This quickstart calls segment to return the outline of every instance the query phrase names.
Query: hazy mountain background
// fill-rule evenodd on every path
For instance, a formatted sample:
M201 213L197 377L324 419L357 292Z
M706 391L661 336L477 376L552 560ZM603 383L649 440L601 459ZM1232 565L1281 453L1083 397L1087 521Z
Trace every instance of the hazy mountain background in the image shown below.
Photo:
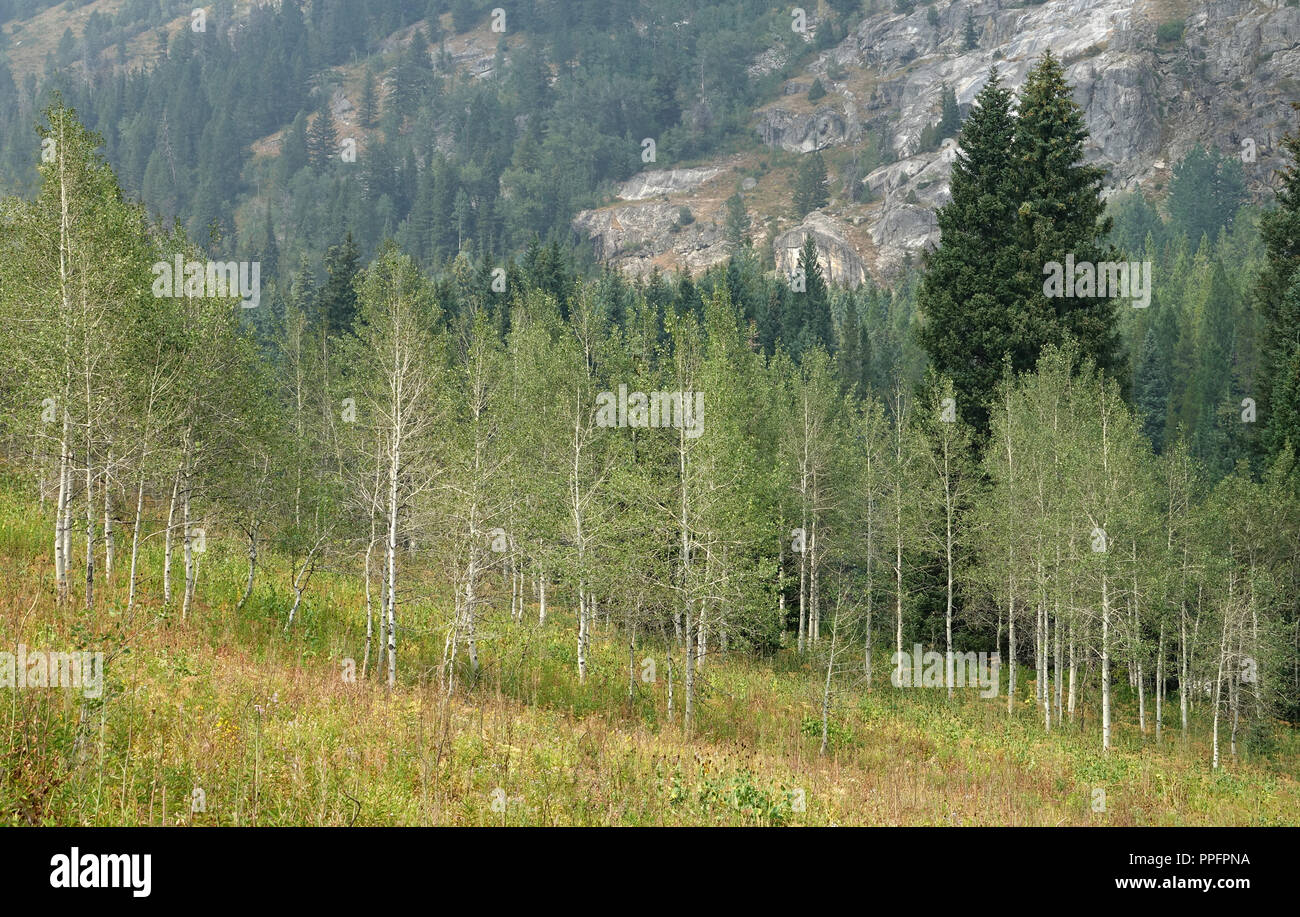
M934 208L946 200L949 159L941 150L944 86L964 116L993 64L1016 86L1035 57L1050 47L1064 62L1091 131L1090 155L1109 169L1108 188L1163 201L1175 165L1196 145L1236 158L1249 143L1255 159L1242 172L1251 200L1267 200L1300 71L1300 8L1294 2L1063 0L1041 3L845 0L808 4L802 32L792 7L753 0L698 2L487 0L211 4L198 33L189 1L103 0L82 3L5 0L0 6L0 180L7 190L30 189L35 181L33 124L50 91L58 88L98 132L126 189L203 240L217 224L228 246L265 255L269 245L285 266L321 254L350 230L366 259L388 234L432 268L462 252L499 258L523 251L534 237L572 244L580 260L605 259L633 271L699 269L725 261L736 245L727 235L725 201L739 191L750 220L748 235L766 258L788 267L805 234L816 233L834 281L891 278L937 237ZM798 165L811 150L824 151L830 200L807 222L792 201ZM355 162L343 162L336 144L355 141ZM643 161L645 139L654 140L654 162Z

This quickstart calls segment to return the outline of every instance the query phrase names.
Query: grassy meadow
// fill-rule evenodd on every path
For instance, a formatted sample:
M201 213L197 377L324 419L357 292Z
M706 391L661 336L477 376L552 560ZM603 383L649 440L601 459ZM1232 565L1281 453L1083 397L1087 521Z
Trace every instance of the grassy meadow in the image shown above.
M106 656L103 697L88 700L77 690L4 690L0 695L0 823L15 825L1272 825L1300 823L1300 741L1284 723L1241 747L1217 774L1210 770L1204 724L1194 719L1191 739L1182 739L1174 699L1161 743L1137 730L1133 699L1120 679L1116 748L1102 754L1093 697L1084 696L1083 715L1046 735L1036 712L1028 666L1011 716L1004 696L983 700L975 691L901 690L889 686L886 654L877 656L873 684L841 675L835 683L826 754L820 754L823 668L785 648L764 661L714 654L702 668L697 727L682 731L678 681L675 716L668 713L668 659L663 645L641 639L631 651L635 676L630 700L627 635L597 625L587 684L578 684L573 619L560 607L549 607L545 626L488 611L479 645L483 669L472 684L461 673L450 697L435 679L450 602L428 583L426 600L405 605L399 630L399 686L391 694L373 670L363 676L364 600L359 576L346 570L317 574L292 631L283 626L291 598L287 565L270 557L246 606L234 610L247 572L240 542L211 533L200 565L198 603L186 620L161 604L162 539L150 538L142 551L141 600L126 613L129 537L120 539L111 580L100 579L94 612L77 592L70 611L55 611L50 559L52 519L8 486L0 497L0 649L99 650ZM654 682L643 680L646 659L654 660ZM344 678L346 659L356 662L356 680Z

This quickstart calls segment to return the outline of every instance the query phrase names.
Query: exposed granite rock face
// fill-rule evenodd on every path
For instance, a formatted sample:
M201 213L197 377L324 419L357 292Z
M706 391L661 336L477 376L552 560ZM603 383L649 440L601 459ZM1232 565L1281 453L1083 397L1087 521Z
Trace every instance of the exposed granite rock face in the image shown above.
M957 147L954 141L946 141L938 153L924 153L880 167L870 173L864 180L873 195L883 199L887 208L907 203L918 203L933 208L941 207L950 200L949 181L951 166Z
M855 106L850 101L840 105L823 105L811 114L795 113L779 107L767 109L761 116L758 131L765 144L794 152L807 152L835 145L841 145L859 140L862 133Z
M905 203L887 209L882 218L872 221L870 228L872 239L880 254L877 267L883 273L897 270L906 260L909 255L914 257L939 239L938 222L933 209L912 204Z
M659 241L667 238L677 220L678 207L668 203L655 202L631 207L585 211L578 214L573 221L573 227L592 238L594 255L603 261L638 251L648 246L655 246Z
M866 266L854 246L847 238L845 225L820 211L808 215L800 225L777 236L773 243L773 255L778 271L788 275L797 267L800 252L807 237L812 235L818 248L818 261L824 276L834 283L856 288L867 278Z
M690 190L719 175L724 171L720 168L694 168L690 169L658 170L642 172L622 184L618 191L618 198L628 201L639 201L652 197Z
M757 78L781 69L787 63L787 56L778 49L768 49L760 54L746 69L749 76L753 78Z
M731 252L732 245L725 241L721 227L713 220L699 219L684 226L679 225L680 203L652 202L580 212L573 221L574 229L591 238L594 256L601 260L614 262L633 275L645 274L666 254L673 265L695 272L725 260Z
M669 196L693 192L725 172L721 167L651 170L639 173L621 185L617 191L618 199L629 203L580 212L571 223L574 229L590 238L596 259L613 262L631 274L644 274L661 261L695 272L725 260L733 247L724 238L721 224L710 216L692 211L692 221L682 225L681 208L690 204L688 199L669 200Z

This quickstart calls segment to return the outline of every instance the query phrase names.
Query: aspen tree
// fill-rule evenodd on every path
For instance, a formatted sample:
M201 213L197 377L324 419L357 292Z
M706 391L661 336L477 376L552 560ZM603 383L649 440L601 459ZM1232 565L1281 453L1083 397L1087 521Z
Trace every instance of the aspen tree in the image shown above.
M435 332L437 311L430 286L410 258L391 245L384 247L358 281L359 307L355 336L349 343L350 390L357 391L357 423L365 426L366 441L383 465L384 561L383 582L387 683L390 690L397 684L397 605L401 595L398 549L400 540L408 535L413 506L434 486L437 467L433 445L445 414L439 398L445 363L441 343Z
M957 401L950 379L932 375L926 382L927 393L923 408L915 414L919 447L919 466L918 497L923 510L917 528L918 541L929 551L936 552L942 557L944 576L945 681L949 698L953 697L955 684L953 630L962 525L959 516L964 515L973 487L969 458L972 439L968 428L957 415Z

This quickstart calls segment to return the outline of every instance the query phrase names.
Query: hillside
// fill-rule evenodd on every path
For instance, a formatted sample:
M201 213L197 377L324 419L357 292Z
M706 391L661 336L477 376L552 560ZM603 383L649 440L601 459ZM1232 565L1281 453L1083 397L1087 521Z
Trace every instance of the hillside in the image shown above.
M651 269L699 271L725 261L736 248L725 227L727 198L740 194L750 215L749 240L786 273L804 236L812 234L826 251L824 267L837 284L891 279L938 239L934 209L945 202L952 154L930 132L939 121L942 88L951 87L963 116L993 65L1015 87L1036 57L1049 47L1063 59L1091 134L1088 156L1108 169L1107 190L1164 197L1173 165L1197 145L1245 157L1247 183L1256 201L1270 200L1300 63L1300 7L1268 0L1145 2L1058 0L1037 4L974 2L874 3L820 5L809 12L803 32L792 31L788 12L760 4L759 26L727 47L749 88L725 102L750 106L744 117L717 118L718 100L680 81L668 111L593 121L597 134L581 138L566 126L568 149L592 157L589 166L549 165L545 145L532 147L516 81L544 61L556 93L565 85L554 33L543 18L495 32L486 6L416 18L389 32L384 17L412 15L377 10L347 27L355 38L331 53L328 41L310 44L309 85L253 120L261 124L224 147L224 177L209 176L198 149L207 136L201 124L192 129L193 155L178 150L169 177L145 161L158 155L128 149L168 124L97 124L128 186L166 217L179 216L197 239L216 221L241 249L263 248L270 232L280 253L290 258L341 238L318 223L342 221L369 253L385 232L396 233L434 258L448 258L472 240L498 258L522 249L532 234L575 233L587 255L642 276ZM188 7L159 22L122 0L96 0L85 5L57 4L4 24L6 62L17 86L60 84L78 98L77 82L168 70L161 42L183 45L195 38ZM255 3L213 8L201 39L232 42L231 67L246 54L267 54ZM790 191L801 157L821 149L829 162L831 199L806 226L792 209ZM321 106L331 109L335 137L357 148L354 164L303 174L302 146ZM456 126L454 108L487 104L482 113L514 108L515 137L476 138ZM411 88L410 41L417 32L431 42L433 97ZM29 122L37 103L22 101L10 123L9 182L23 171L20 127ZM415 92L398 117L360 119L369 72L383 108ZM588 106L603 103L583 68L601 69L593 46L569 62ZM433 155L471 183L461 209L434 170ZM672 179L655 194L628 193L648 177L710 173L708 182ZM703 25L684 50L713 66L723 61L703 43L716 28ZM221 207L200 189L209 178L234 186ZM648 13L639 27L649 37L678 27ZM513 215L510 202L544 189L530 212ZM430 230L420 212L429 207L456 231ZM452 86L499 86L496 103ZM307 28L330 28L331 18L307 7ZM653 162L639 160L643 136L659 143ZM285 205L309 186L315 206ZM135 102L127 94L112 106L130 119ZM417 174L432 180L427 192L410 183ZM220 101L198 105L220 117ZM193 103L167 106L177 118ZM539 95L533 105L565 104ZM285 136L300 130L284 157ZM47 59L60 64L53 84ZM814 81L826 94L809 99ZM725 3L708 15L728 15Z
M896 276L908 255L915 257L939 239L933 210L947 201L951 155L938 148L923 149L923 133L939 120L942 85L952 86L963 115L994 65L1012 87L1019 85L1034 59L1049 47L1062 59L1091 134L1088 157L1109 170L1106 186L1111 192L1140 191L1159 199L1167 189L1172 165L1198 144L1236 155L1248 149L1247 177L1253 194L1268 200L1281 164L1279 140L1295 121L1290 105L1300 88L1300 5L1251 1L1139 3L1123 0L1052 0L1037 4L993 2L912 4L910 13L877 3L836 46L822 51L783 82L781 97L759 106L750 124L761 146L743 157L699 161L697 167L722 169L709 195L683 188L653 204L627 203L578 215L574 226L593 237L596 253L640 273L651 265L697 269L726 260L733 247L720 239L723 199L735 190L744 193L754 218L754 244L773 246L773 256L786 271L794 265L787 252L811 232L821 245L846 252L825 265L836 282L857 283L866 272L877 278ZM791 156L824 149L832 166L832 200L820 225L802 226L791 215L788 195L768 189L788 189ZM687 240L670 234L664 213L688 205L698 220ZM781 58L762 57L751 64L753 72L781 65ZM815 79L827 90L815 103L806 98ZM974 26L975 47L964 47L967 16ZM778 237L792 231L800 238L792 244Z
M1047 738L1036 728L1032 696L1026 691L1009 718L1002 700L963 695L956 705L857 681L835 697L828 751L822 756L818 674L787 651L765 665L722 654L702 668L700 721L690 734L667 708L667 679L643 680L646 659L666 673L664 645L651 641L637 646L633 697L628 697L627 653L613 632L600 631L593 645L592 680L580 691L571 683L573 615L552 606L546 625L501 614L484 621L483 651L493 660L470 691L450 698L424 673L390 694L361 674L364 601L350 577L331 575L290 633L280 625L277 575L241 611L232 607L242 586L238 544L213 537L203 559L202 598L185 620L150 599L123 615L121 570L101 586L108 600L99 614L72 621L52 614L53 594L32 567L42 564L47 522L5 496L0 563L11 572L0 595L0 643L35 648L73 643L90 635L113 655L102 698L83 704L72 694L17 694L0 719L0 731L14 737L7 780L0 781L0 815L6 824L145 825L957 825L1260 825L1293 823L1300 799L1294 748L1213 775L1205 766L1205 744L1171 735L1158 747L1132 728L1121 732L1116 750L1104 757L1085 734L1097 711L1084 706L1077 726ZM427 672L439 642L414 625L402 657L413 672ZM160 551L148 550L141 578L154 583L162 576ZM348 662L357 662L357 681L347 681Z

